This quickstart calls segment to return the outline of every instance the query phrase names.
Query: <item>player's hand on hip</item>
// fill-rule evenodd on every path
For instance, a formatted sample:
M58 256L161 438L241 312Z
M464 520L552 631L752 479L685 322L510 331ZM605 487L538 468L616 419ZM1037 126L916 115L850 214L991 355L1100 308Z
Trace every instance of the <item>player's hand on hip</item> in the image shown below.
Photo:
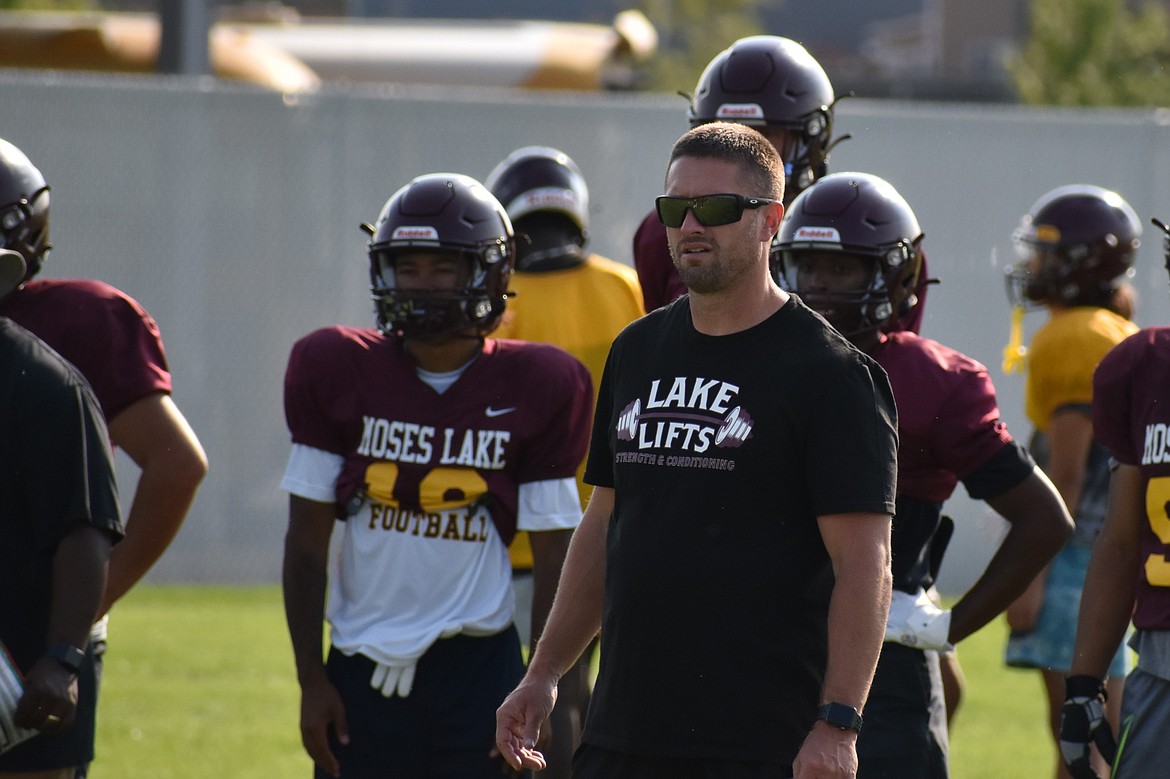
M371 687L378 690L386 697L390 697L395 694L403 698L408 697L411 691L416 669L417 659L396 659L386 663L376 663L370 682Z
M331 727L340 745L348 745L349 739L346 712L341 698L335 687L322 674L316 681L302 683L301 714L301 735L304 748L315 763L332 776L341 776L340 763L330 747L329 732Z
M949 639L951 612L938 607L921 587L914 595L895 589L892 595L885 636L886 641L905 645L913 648L949 651L954 648Z
M1066 681L1066 698L1062 708L1060 731L1060 748L1063 761L1074 779L1100 779L1091 764L1091 743L1096 743L1099 751L1108 763L1112 763L1116 754L1117 746L1105 713L1105 689L1101 680L1095 677L1079 675L1069 677Z
M60 731L72 724L75 716L78 697L78 678L57 661L51 658L42 658L34 665L25 679L24 690L14 712L13 721L17 727L51 732Z
M793 764L794 779L855 779L857 773L858 761L856 750L857 732L838 729L822 721L817 721L806 737Z
M507 763L517 770L542 770L547 767L547 762L536 746L541 737L541 729L548 718L556 702L557 692L556 683L549 679L535 678L529 673L498 708L496 716L496 748Z

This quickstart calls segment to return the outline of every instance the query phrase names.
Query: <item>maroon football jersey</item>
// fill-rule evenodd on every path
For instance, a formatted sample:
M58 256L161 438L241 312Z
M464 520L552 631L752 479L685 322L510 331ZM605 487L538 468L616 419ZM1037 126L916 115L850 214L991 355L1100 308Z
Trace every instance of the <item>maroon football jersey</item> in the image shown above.
M886 335L873 356L888 374L898 411L899 444L898 461L898 494L941 503L951 495L958 481L973 473L1013 439L1000 417L994 386L984 366L963 354L936 342L906 331Z
M171 393L172 383L158 326L148 312L133 299L110 285L95 280L35 280L0 301L0 315L8 317L39 337L78 369L91 385L107 419L112 419L136 401L157 392Z
M633 240L633 260L642 290L645 310L652 311L671 302L687 292L670 255L665 228L655 212L651 210L638 227Z
M439 394L421 380L401 341L372 330L336 326L315 331L294 344L285 377L285 412L293 442L337 454L345 459L335 495L340 509L362 496L412 512L431 511L443 505L486 502L504 543L510 542L515 529L518 486L523 483L575 477L577 466L584 456L591 423L592 387L588 372L580 362L559 348L543 344L487 339L481 354L446 392Z
M1095 437L1121 463L1138 467L1145 480L1147 523L1142 527L1140 545L1142 566L1138 573L1137 603L1133 621L1138 629L1170 630L1170 431L1170 327L1143 329L1116 346L1100 363L1094 374L1093 411Z

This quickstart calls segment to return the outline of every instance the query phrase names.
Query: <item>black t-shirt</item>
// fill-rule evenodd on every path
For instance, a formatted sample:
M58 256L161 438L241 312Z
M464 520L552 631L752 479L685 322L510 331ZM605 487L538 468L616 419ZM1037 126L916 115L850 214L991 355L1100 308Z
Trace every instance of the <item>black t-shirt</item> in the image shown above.
M601 384L585 481L615 489L615 509L609 525L601 666L584 736L587 742L626 752L672 756L791 761L815 717L827 656L827 607L833 583L830 561L819 534L818 515L858 512L893 513L896 475L896 413L886 373L795 298L763 323L737 334L712 338L695 331L686 297L631 324L614 343Z
M87 522L120 538L122 531L109 439L99 406L83 377L48 346L10 320L0 317L0 593L4 593L0 616L0 636L19 668L26 671L44 653L50 607L53 557L58 544L76 522Z

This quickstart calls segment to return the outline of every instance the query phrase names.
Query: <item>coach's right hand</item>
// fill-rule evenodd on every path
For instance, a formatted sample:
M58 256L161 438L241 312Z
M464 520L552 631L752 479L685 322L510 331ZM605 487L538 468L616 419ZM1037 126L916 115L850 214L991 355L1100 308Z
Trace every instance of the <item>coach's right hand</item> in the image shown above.
M329 731L332 726L337 740L343 746L349 743L348 727L344 705L339 694L322 670L320 676L310 680L302 681L301 714L300 726L303 746L315 763L332 776L339 777L341 772L340 764L330 747Z
M496 748L507 763L518 771L527 770L541 771L548 766L542 753L536 749L542 727L553 710L557 696L556 680L530 671L497 710Z

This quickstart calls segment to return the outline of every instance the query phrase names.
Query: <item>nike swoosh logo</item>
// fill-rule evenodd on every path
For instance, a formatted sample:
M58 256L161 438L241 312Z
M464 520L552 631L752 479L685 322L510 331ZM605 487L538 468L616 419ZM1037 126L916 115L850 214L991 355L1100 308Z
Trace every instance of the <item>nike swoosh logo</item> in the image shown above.
M489 406L485 410L485 415L490 418L498 417L512 412L517 409L514 407L496 409Z

